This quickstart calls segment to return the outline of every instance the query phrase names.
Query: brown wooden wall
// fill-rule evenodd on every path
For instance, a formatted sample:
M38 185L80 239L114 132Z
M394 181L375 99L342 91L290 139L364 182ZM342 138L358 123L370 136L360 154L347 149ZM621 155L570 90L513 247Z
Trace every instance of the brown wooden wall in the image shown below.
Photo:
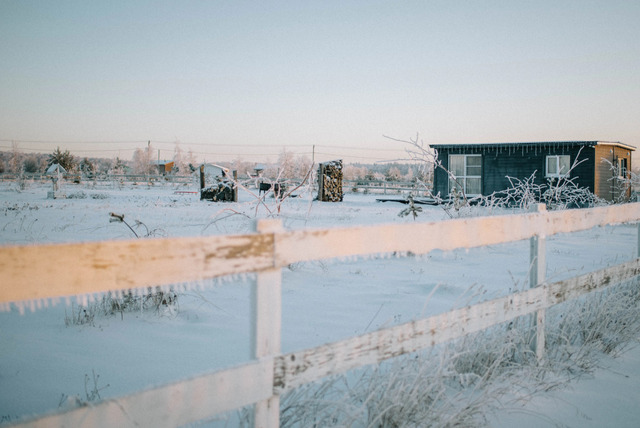
M624 190L623 183L616 179L617 171L613 166L617 166L617 159L627 159L627 174L626 178L630 178L631 164L631 150L622 147L607 145L599 145L595 147L595 194L605 200L612 201L622 196L627 199L631 196L631 189Z

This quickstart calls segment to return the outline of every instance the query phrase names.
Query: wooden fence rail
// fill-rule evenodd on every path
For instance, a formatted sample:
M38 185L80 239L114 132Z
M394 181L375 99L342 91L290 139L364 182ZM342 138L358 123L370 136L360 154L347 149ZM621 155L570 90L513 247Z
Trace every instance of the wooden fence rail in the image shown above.
M152 182L178 184L184 184L195 183L195 178L190 175L182 175L168 174L164 175L158 174L116 174L98 173L89 175L77 173L66 173L61 175L65 181L70 182L78 181L87 182L106 182L115 183L124 182L128 183L147 182ZM52 176L44 173L25 173L21 174L11 173L0 173L0 182L5 181L20 181L18 180L49 182Z
M278 220L258 221L255 233L243 235L96 242L92 243L0 247L0 268L6 285L0 289L0 306L61 297L192 281L232 274L258 273L251 293L252 317L252 351L254 359L251 363L121 397L23 422L18 426L175 426L209 418L226 411L254 404L254 426L274 427L279 425L279 396L284 392L326 376L415 351L466 335L527 314L538 312L538 354L544 352L544 309L581 295L640 275L640 259L552 284L544 283L544 238L555 234L580 231L599 226L640 221L640 203L581 210L547 212L543 209L527 214L460 219L428 223L285 231ZM486 302L310 349L284 354L280 351L281 268L295 262L397 252L424 254L436 249L449 250L506 243L531 238L531 258L536 274L530 276L531 289Z
M347 190L370 191L382 191L383 194L391 193L410 192L416 192L423 191L431 188L431 183L427 183L421 184L416 182L398 181L361 180L343 180L343 187Z

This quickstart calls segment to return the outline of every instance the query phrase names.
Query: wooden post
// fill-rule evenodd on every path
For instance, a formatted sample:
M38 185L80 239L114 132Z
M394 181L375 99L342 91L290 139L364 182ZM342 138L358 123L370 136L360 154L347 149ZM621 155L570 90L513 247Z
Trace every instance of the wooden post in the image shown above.
M638 230L637 231L637 254L636 252L637 258L640 258L640 223L638 223L637 226Z
M233 202L238 202L238 174L237 170L233 170L233 173L232 171L234 185L233 190Z
M529 288L534 288L545 282L546 276L546 237L538 234L530 238L530 261L529 284ZM544 328L546 311L541 309L536 312L533 323L536 328L536 340L534 346L538 361L541 361L544 355L545 347L545 335ZM537 204L530 210L543 215L546 211L546 204Z
M259 272L251 291L252 318L251 323L251 336L252 340L251 357L255 359L272 359L281 353L281 268L273 268ZM279 427L279 410L280 402L279 395L274 395L268 399L255 403L253 416L254 428L274 428ZM270 220L258 220L255 225L255 231L264 234L272 233L282 230L282 220Z
M318 198L317 196L318 201L323 201L324 199L324 166L321 162L318 167Z

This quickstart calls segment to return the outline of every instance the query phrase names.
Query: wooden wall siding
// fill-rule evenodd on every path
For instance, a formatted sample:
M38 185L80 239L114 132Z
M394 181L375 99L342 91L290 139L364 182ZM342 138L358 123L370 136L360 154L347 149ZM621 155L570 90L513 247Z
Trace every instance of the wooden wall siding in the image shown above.
M605 200L612 201L621 195L622 192L621 183L615 180L616 170L612 168L612 163L615 167L617 163L616 159L627 159L628 179L631 169L631 153L629 149L608 145L596 146L595 155L595 194ZM628 189L625 195L628 199L631 195L631 189Z
M594 174L593 161L594 151L592 147L586 146L580 151L580 145L566 145L556 146L550 145L535 150L529 147L507 149L496 147L489 147L481 148L475 147L445 148L438 150L438 156L444 168L448 168L448 154L481 154L483 158L483 195L488 195L494 192L499 192L510 187L510 183L507 176L522 180L529 177L535 172L535 184L546 184L546 155L570 155L572 165L576 158L584 161L572 171L571 176L575 178L574 182L581 187L588 187L590 191L594 192ZM448 177L446 172L440 168L435 171L434 178L434 194L440 192L442 197L448 195Z
M623 158L627 159L627 178L631 178L632 164L632 155L630 150L621 148L616 148L615 151L617 155L621 158ZM626 196L627 198L631 198L632 189L630 187L627 191Z
M604 160L607 160L613 164L614 160L613 147L607 146L597 146L595 149L595 163L594 161L595 176L594 181L595 189L594 193L598 196L606 200L611 201L614 194L613 189L612 174L611 165Z
M422 349L546 308L564 301L640 275L640 259L552 284L545 283L532 289L428 318L414 321L334 343L282 355L280 349L281 267L299 261L395 252L427 253L434 249L448 250L474 247L578 231L609 224L640 221L640 203L572 210L453 220L435 223L369 226L365 227L284 231L278 221L259 222L255 234L196 238L153 239L75 244L0 247L0 268L3 273L3 286L0 290L0 307L16 301L122 289L250 272L259 272L252 296L254 361L241 366L208 374L70 410L63 410L15 425L25 427L76 426L109 427L148 426L169 427L187 424L254 403L254 426L279 426L279 393L322 377ZM544 343L544 317L539 317L537 343Z

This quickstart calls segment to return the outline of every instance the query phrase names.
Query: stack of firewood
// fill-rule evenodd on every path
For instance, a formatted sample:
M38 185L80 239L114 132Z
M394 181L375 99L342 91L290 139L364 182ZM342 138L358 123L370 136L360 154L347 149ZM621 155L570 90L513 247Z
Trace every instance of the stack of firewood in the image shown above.
M330 202L339 202L343 201L343 183L342 160L330 161L332 162L323 163L319 165L318 181L319 185L318 196L318 200Z

